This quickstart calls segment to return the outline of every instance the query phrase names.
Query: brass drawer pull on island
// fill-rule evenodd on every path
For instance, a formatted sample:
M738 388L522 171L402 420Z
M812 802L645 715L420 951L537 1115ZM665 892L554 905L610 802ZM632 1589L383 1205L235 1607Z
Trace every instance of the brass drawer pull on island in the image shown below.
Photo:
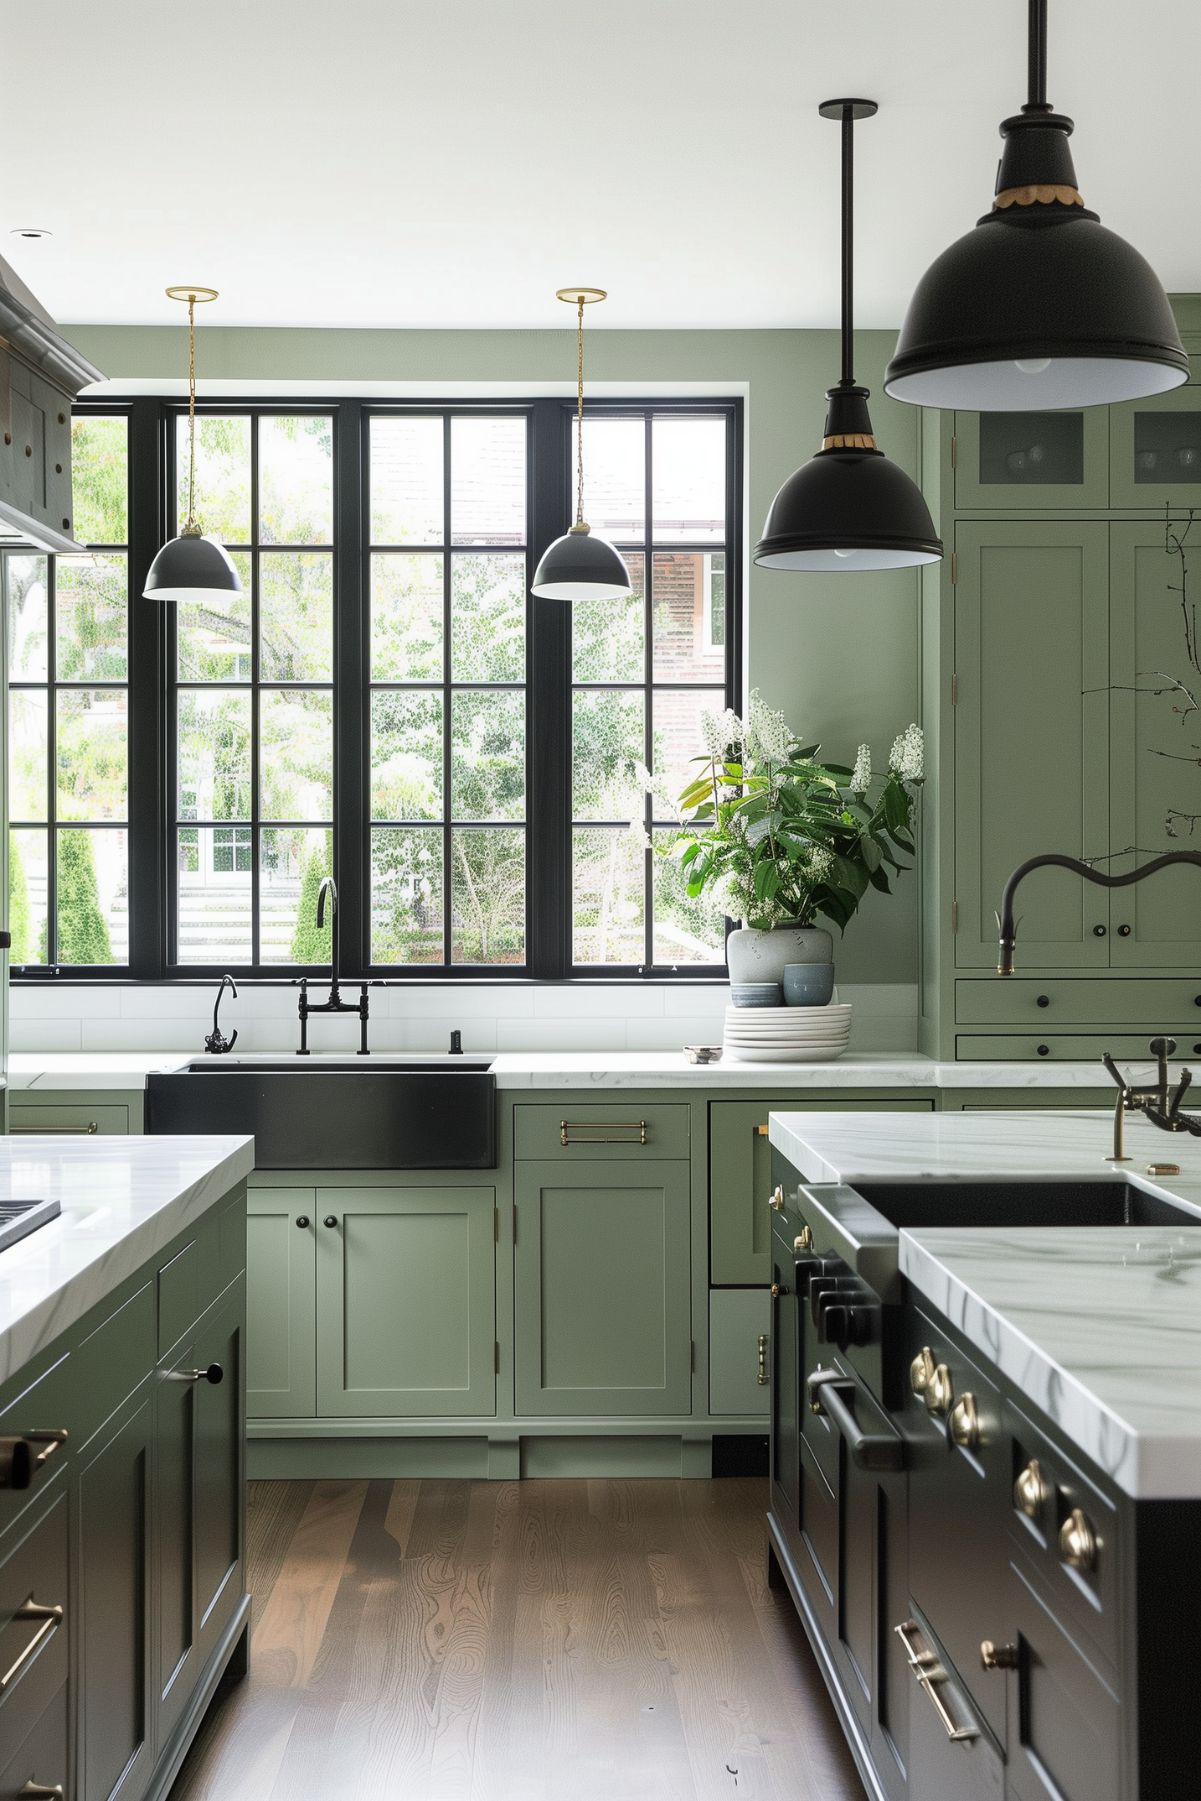
M1036 1517L1046 1500L1048 1492L1039 1462L1034 1458L1021 1472L1015 1481L1013 1498L1015 1507L1029 1518Z
M765 1334L759 1334L757 1341L757 1385L762 1386L767 1386L769 1381L768 1372L768 1358L769 1336Z
M20 1436L0 1438L0 1489L24 1490L30 1487L35 1476L63 1446L68 1436L66 1429L32 1430ZM32 1446L41 1446L35 1453L31 1450Z
M631 1139L603 1134L637 1133L636 1142L641 1146L648 1145L647 1124L645 1119L634 1121L569 1121L565 1119L560 1121L560 1144L567 1148L574 1143L586 1146L630 1143ZM571 1132L587 1135L572 1139Z
M986 1639L981 1642L980 1653L982 1668L987 1671L1016 1668L1019 1662L1017 1647L1012 1644L996 1645L993 1641Z
M935 1369L932 1351L929 1347L924 1346L913 1359L910 1366L910 1383L912 1392L918 1397L926 1394Z
M970 1393L965 1393L954 1403L949 1416L949 1430L954 1443L962 1448L974 1448L980 1443L980 1422L975 1397Z
M949 1741L960 1743L970 1742L980 1735L975 1725L957 1727L937 1689L937 1684L945 1680L945 1675L934 1652L917 1650L908 1634L919 1630L916 1621L909 1620L894 1628L905 1649L910 1667L919 1686L923 1690L934 1709Z
M785 1205L785 1198L783 1188L777 1184L769 1198L769 1208L774 1211L782 1211Z
M814 1243L811 1229L807 1224L802 1227L801 1232L794 1237L793 1246L794 1253L800 1254L812 1251Z
M1080 1570L1091 1570L1095 1568L1097 1557L1097 1541L1095 1533L1087 1517L1081 1509L1077 1508L1071 1511L1060 1529L1059 1546L1062 1558L1070 1567Z
M73 1125L45 1126L41 1125L11 1125L10 1135L63 1136L68 1135L97 1135L100 1126L95 1119L84 1123Z
M57 1629L64 1619L64 1609L61 1604L47 1605L37 1603L31 1594L24 1604L15 1610L11 1617L14 1622L40 1622L38 1629L9 1668L0 1678L0 1696L6 1691L36 1654L40 1647Z
M925 1403L928 1411L933 1414L944 1415L950 1413L954 1400L954 1389L950 1372L946 1363L939 1363L932 1371L925 1393Z
M65 1790L62 1784L47 1785L30 1778L17 1793L17 1801L64 1801Z

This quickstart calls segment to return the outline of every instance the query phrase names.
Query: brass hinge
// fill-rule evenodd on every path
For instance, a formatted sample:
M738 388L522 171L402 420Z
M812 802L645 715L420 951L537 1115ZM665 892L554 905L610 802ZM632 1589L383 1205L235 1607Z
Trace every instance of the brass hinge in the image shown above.
M958 929L958 919L959 911L957 898L953 898L951 904L951 927L952 933L956 933Z
M494 1374L500 1374L500 1347L498 1341L494 1341Z
M950 578L952 586L957 585L957 553L954 549L952 553L950 567Z
M768 1124L762 1123L757 1125L756 1132L759 1137L767 1137L769 1133L769 1128Z
M951 466L953 470L957 467L957 434L953 433L951 441Z
M958 699L958 683L957 672L952 672L951 679L951 705L956 707Z

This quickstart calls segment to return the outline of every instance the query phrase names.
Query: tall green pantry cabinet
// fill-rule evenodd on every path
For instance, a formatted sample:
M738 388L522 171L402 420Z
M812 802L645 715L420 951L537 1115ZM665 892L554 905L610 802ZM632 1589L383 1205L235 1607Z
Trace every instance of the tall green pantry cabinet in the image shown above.
M1093 1059L1106 1047L1122 1057L1145 1055L1147 1036L1166 1027L1189 1055L1201 1053L1201 880L1192 869L1171 870L1128 892L1102 890L1061 869L1038 870L1021 891L1015 977L998 981L996 911L1007 874L1029 856L1057 850L1120 873L1174 847L1201 844L1201 659L1191 613L1201 582L1201 519L1192 526L1191 509L1201 509L1201 299L1183 296L1174 302L1194 365L1191 382L1170 394L1117 407L1064 413L924 416L924 473L951 556L922 572L922 691L932 782L922 824L923 902L921 1049L957 1059Z

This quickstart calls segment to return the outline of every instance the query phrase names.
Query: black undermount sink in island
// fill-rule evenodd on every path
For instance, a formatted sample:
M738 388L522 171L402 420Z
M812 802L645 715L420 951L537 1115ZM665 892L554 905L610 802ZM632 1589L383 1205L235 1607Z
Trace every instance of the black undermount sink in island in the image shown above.
M151 1073L146 1089L146 1129L149 1134L253 1134L258 1169L482 1169L496 1166L496 1087L490 1061L455 1056L435 1059L289 1061L196 1060L175 1071Z
M1201 1226L1201 1211L1119 1179L1106 1181L932 1181L924 1183L858 1183L853 1190L890 1224L901 1229L956 1228L1005 1230L1059 1226L1071 1227L1177 1225Z

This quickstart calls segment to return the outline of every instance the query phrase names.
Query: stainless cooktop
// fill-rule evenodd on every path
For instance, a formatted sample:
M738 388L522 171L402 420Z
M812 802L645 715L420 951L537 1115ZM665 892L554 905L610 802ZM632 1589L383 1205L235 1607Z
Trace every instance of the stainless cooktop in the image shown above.
M61 1214L61 1205L57 1199L0 1199L0 1250L4 1249Z

